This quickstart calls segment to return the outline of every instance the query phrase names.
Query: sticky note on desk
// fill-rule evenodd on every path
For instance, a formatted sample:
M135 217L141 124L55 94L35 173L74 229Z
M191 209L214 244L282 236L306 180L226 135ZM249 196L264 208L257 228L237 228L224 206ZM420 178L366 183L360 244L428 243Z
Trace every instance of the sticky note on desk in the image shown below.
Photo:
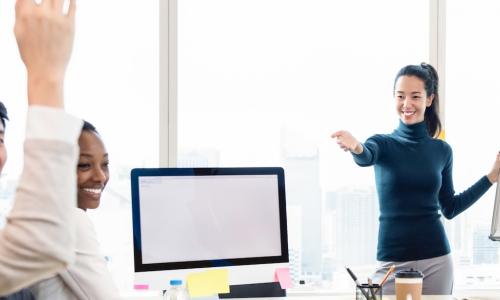
M289 269L290 268L277 268L275 272L275 281L277 281L279 282L282 289L287 289L293 287L293 285L290 274Z
M229 293L228 269L218 269L197 273L189 274L187 277L187 286L190 297L199 297L208 296L221 293Z
M137 290L147 290L149 289L149 285L147 284L134 284L134 289Z

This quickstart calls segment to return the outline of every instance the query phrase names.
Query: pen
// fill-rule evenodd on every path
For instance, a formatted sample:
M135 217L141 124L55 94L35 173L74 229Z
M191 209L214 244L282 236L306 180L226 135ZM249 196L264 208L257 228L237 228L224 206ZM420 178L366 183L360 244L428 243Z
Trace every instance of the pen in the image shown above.
M381 282L380 283L380 287L381 289L384 283L385 283L389 276L395 269L395 265L392 265L388 270L384 276ZM377 290L374 292L378 292L378 288Z
M374 291L373 288L373 283L371 278L369 276L368 278L368 282L369 290L371 294L373 300L376 300L376 296Z
M389 276L395 269L395 265L392 265L384 276L380 284L381 287L384 283L385 283Z
M366 292L362 287L358 281L357 278L351 270L347 267L345 267L347 271L356 284L357 286L360 290L367 300L370 300L370 298L368 294Z

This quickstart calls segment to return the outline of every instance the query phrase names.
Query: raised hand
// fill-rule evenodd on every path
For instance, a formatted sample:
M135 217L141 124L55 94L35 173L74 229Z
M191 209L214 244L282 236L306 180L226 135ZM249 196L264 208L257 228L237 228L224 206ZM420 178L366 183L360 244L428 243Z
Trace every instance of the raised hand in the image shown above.
M496 156L496 159L490 172L487 176L490 182L493 184L498 181L500 174L500 151L498 152Z
M57 107L63 107L63 90L65 71L71 55L73 45L75 22L75 0L69 0L69 9L67 13L63 12L64 0L42 0L38 5L32 0L16 0L16 18L14 30L21 57L27 69L28 81L28 97L29 105L41 105Z

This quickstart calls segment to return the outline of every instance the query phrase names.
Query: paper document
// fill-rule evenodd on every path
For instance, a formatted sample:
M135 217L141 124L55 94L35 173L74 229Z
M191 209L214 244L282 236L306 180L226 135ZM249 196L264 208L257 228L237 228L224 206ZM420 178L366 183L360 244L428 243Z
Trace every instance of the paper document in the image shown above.
M495 201L493 214L491 228L490 239L496 241L500 241L500 179L499 177L497 184Z

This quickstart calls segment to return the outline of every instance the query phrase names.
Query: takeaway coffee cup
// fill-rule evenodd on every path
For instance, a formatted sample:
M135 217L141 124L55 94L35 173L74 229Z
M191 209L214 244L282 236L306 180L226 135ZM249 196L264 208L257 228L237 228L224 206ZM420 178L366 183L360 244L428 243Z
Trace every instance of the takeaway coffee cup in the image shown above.
M396 272L395 277L395 282L396 300L405 300L409 299L416 300L421 300L422 291L423 275L420 271L412 269L408 270L403 270Z

